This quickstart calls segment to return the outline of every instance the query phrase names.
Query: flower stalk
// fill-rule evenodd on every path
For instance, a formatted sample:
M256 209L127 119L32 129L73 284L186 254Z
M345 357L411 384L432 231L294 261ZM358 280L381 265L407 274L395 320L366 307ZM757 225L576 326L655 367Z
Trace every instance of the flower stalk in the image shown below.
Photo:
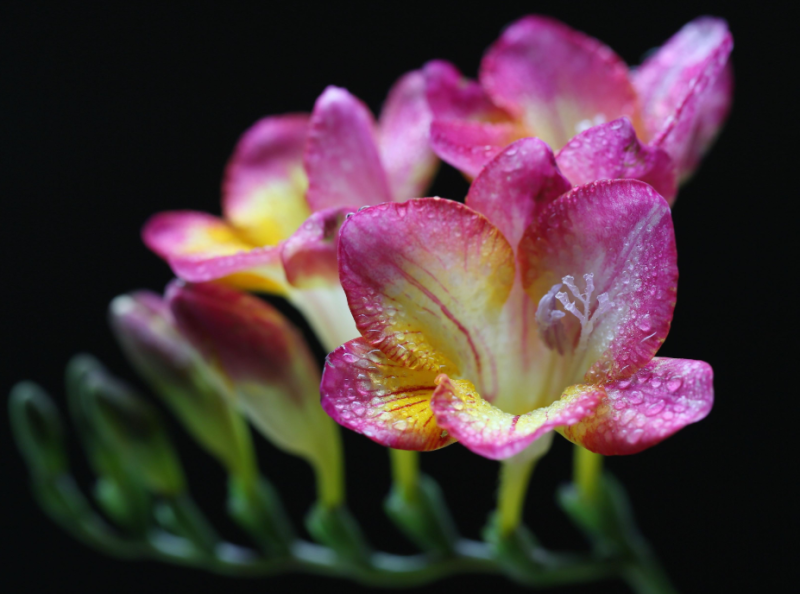
M414 451L391 448L389 450L392 478L393 491L406 502L413 503L417 501L419 497L419 479L420 475L419 462L419 453Z
M596 502L599 493L603 462L603 456L595 453L579 445L575 445L573 456L573 479L579 494L584 500L590 503Z
M500 480L497 511L498 517L498 527L502 536L509 536L521 523L525 498L530 478L536 462L535 460L518 461L506 460L501 463Z

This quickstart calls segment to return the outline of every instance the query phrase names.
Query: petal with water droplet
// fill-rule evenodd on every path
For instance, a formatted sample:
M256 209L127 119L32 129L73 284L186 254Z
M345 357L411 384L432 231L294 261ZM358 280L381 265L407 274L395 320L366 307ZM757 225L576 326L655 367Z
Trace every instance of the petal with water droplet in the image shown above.
M589 304L591 317L600 310L590 327L579 321L579 316L569 315L559 321L565 325L566 342L576 349L582 344L585 348L580 373L586 372L585 381L592 383L608 378L619 379L630 375L648 363L667 336L676 299L678 273L675 240L670 210L665 200L649 185L632 179L595 182L573 189L550 204L528 229L520 245L518 260L522 267L523 285L534 302L538 303L554 285L572 276L590 278L594 288ZM644 332L637 323L647 314L650 328ZM587 336L581 336L582 328L589 328Z
M629 382L613 381L604 385L604 395L592 413L573 425L560 430L564 436L594 452L605 455L616 455L637 453L660 442L687 425L702 420L711 410L713 403L713 372L706 362L681 359L655 358L636 375L647 378L644 382Z
M425 370L413 370L387 358L382 352L360 337L346 343L331 353L327 358L321 384L322 408L339 424L364 435L380 444L398 449L426 451L441 448L454 441L437 423L429 406L435 386L436 373Z
M524 124L531 134L547 142L555 151L564 146L568 140L588 126L625 116L638 123L636 94L628 78L628 67L611 49L600 42L553 19L540 16L527 16L513 23L487 51L481 64L479 80L494 103L504 108Z
M189 211L162 212L150 218L145 225L142 233L144 242L150 249L167 261L177 276L192 283L219 280L236 287L282 294L286 291L286 281L279 255L279 248L275 246L256 247L241 237L236 229L221 219L204 213Z
M470 378L478 385L483 381L496 383L494 357L489 346L493 338L486 334L500 315L514 282L515 270L513 252L507 241L486 218L461 204L447 200L428 198L399 203L388 203L368 208L348 218L342 226L339 253L340 278L358 329L366 340L380 349L390 358L414 368L446 373L453 371Z
M503 411L484 400L471 383L465 380L454 380L441 375L437 380L437 386L431 404L438 423L464 446L478 454L491 459L505 459L521 452L534 441L553 429L578 423L582 418L591 413L602 395L602 389L590 386L574 386L566 390L559 400L546 407L536 409L521 415L513 415Z

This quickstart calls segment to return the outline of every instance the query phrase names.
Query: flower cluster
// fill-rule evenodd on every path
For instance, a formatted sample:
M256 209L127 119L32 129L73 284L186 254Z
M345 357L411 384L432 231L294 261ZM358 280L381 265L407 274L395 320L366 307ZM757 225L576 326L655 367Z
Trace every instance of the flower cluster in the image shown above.
M669 331L677 296L677 250L670 209L682 183L694 172L730 111L732 38L723 20L705 17L689 23L637 68L631 69L607 46L548 17L528 16L510 25L484 55L477 81L466 79L452 64L438 59L402 76L391 89L378 118L345 88L327 87L310 112L261 119L241 137L226 168L222 188L222 217L187 210L153 215L142 232L145 244L168 263L177 277L162 297L146 291L118 297L111 305L111 325L130 360L196 439L235 476L231 510L245 527L265 521L271 530L252 529L255 537L299 563L316 564L281 529L271 491L261 485L242 415L278 447L308 460L317 472L320 507L309 521L309 530L366 580L379 574L350 518L342 515L344 492L339 434L333 421L394 450L429 451L457 442L481 456L505 461L500 493L498 551L512 541L531 464L547 451L554 431L595 455L638 453L708 415L713 403L712 370L705 362L656 356ZM130 464L145 467L160 496L183 494L186 484L163 437L143 447L143 432L126 426L125 415L137 415L149 435L161 434L153 412L85 361L73 374L88 426L109 424L108 451L145 452ZM413 493L388 507L409 535L438 554L459 556L431 490L423 498L410 459L394 453L396 476ZM247 290L284 297L304 314L329 354L321 375L302 336L277 310ZM425 197L440 160L460 170L472 184L464 201ZM122 490L128 480L100 447L98 472L106 476L108 510L130 520ZM215 551L215 536L196 522L178 532ZM27 387L19 414L51 415ZM37 465L46 474L64 470L60 456ZM194 517L186 509L174 507L175 519ZM36 434L19 430L28 448Z
M553 428L596 453L611 454L638 452L707 413L711 405L711 370L700 362L653 358L668 332L676 295L676 252L668 204L718 132L730 106L732 40L723 21L704 17L688 24L633 72L607 46L552 19L531 15L509 26L483 57L478 82L467 80L448 62L434 61L402 77L390 92L377 126L365 105L341 88L329 87L318 99L311 114L264 118L244 134L229 162L223 184L223 219L192 211L157 214L144 228L145 243L168 261L177 275L190 282L218 280L238 287L285 295L306 314L328 350L347 342L329 357L322 386L322 406L338 422L393 448L431 450L458 440L481 455L505 459ZM434 153L474 180L464 206L445 200L420 199L437 167ZM339 230L348 214L365 206L373 207L355 215Z

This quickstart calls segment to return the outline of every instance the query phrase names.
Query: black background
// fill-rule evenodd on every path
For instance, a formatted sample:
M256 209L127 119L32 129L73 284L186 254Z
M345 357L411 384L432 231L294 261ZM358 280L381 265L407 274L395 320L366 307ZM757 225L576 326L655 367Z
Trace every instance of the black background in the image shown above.
M711 416L651 450L606 463L629 489L641 526L682 592L741 592L788 591L796 573L798 392L796 379L796 218L797 61L787 53L796 36L794 17L777 4L686 2L592 2L374 3L367 10L342 3L269 2L3 3L0 22L0 125L2 280L0 393L22 378L38 380L65 410L61 382L63 366L75 351L92 351L118 374L136 383L106 328L106 305L115 295L137 288L161 289L170 279L169 269L140 243L139 230L146 217L159 210L188 208L218 213L221 170L239 134L262 115L309 110L327 84L345 86L377 111L392 81L431 58L447 58L474 77L481 54L507 23L529 12L548 13L608 43L630 64L700 13L727 17L735 38L736 91L732 118L694 179L682 190L674 212L681 271L680 295L671 333L660 354L708 360L715 368L716 404ZM361 587L291 574L264 580L236 580L150 562L124 562L108 558L79 544L46 518L31 499L25 468L10 439L4 405L0 427L2 474L0 481L1 591L6 592L218 592L287 592L297 588ZM464 534L476 538L492 505L497 465L455 446L423 457L425 470L440 480ZM349 504L377 546L400 552L412 551L380 513L389 478L385 451L363 437L347 434ZM540 463L528 500L525 519L545 544L559 549L584 546L552 502L555 487L568 478L571 447L558 436L552 452ZM196 497L227 536L239 537L221 513L225 476L172 424ZM297 524L313 498L311 471L260 440L261 466L279 487ZM517 587L501 578L462 576L437 585L468 591ZM463 197L467 183L444 166L432 192L447 197ZM69 435L74 468L84 487L91 479L73 433ZM561 592L626 592L624 585L610 582Z

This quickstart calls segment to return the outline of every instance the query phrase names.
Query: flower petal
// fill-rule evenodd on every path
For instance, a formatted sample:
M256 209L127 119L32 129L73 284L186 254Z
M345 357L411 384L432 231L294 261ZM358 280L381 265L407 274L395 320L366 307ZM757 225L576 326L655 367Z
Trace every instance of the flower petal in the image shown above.
M431 401L431 407L440 426L448 430L453 437L473 452L491 459L504 459L519 453L544 434L556 428L575 424L592 411L601 398L601 390L587 386L574 386L566 390L559 400L544 408L539 408L522 415L514 415L504 412L483 399L475 390L471 383L465 380L453 380L441 374L436 380L438 385Z
M174 282L167 290L167 300L181 332L206 359L228 377L233 395L256 425L277 445L295 454L321 459L325 457L324 442L331 439L330 430L324 427L329 421L318 405L319 373L312 356L299 332L276 310L258 298L217 284L188 285Z
M471 186L465 202L469 207L487 217L507 239L515 250L526 228L531 224L540 210L571 187L569 181L559 172L553 153L543 141L533 138L519 140L510 145L484 167Z
M292 304L297 308L310 325L326 352L330 352L342 344L359 336L354 320L348 305L346 296L338 281L335 285L321 286L314 288L289 291L288 298Z
M626 118L621 118L592 127L574 137L555 157L560 169L574 185L581 185L602 179L638 179L651 185L672 205L677 191L675 165L666 152L659 148L645 145L640 142L630 121Z
M429 130L432 118L425 96L425 79L421 71L415 70L406 74L397 81L390 91L379 118L380 153L394 200L401 201L424 195L437 169L438 159L431 149L429 141Z
M441 159L459 170L470 178L476 177L484 166L503 150L508 145L525 135L515 123L490 123L454 120L433 120L430 131L430 142L434 151Z
M136 367L139 373L155 383L174 384L188 384L192 368L196 363L197 356L194 350L178 332L168 306L160 296L148 291L139 291L131 294L118 296L112 302L109 310L112 329L127 357Z
M255 248L241 238L233 228L221 219L204 213L189 211L174 211L156 214L148 220L143 229L143 240L147 247L168 262L176 276L191 282L203 282L222 279L228 284L249 289L283 294L286 285L285 276L280 262L279 251L276 247Z
M667 438L685 426L703 419L711 410L713 403L713 371L706 362L680 359L656 358L632 377L605 384L605 393L594 412L576 424L561 430L564 436L594 452L604 455L634 454L650 447Z
M691 173L715 137L730 109L732 83L731 71L726 66L733 47L732 37L724 20L708 17L701 17L687 24L633 73L633 82L640 96L645 127L653 143L667 151L676 163L679 176L682 180Z
M380 444L398 449L426 451L440 448L454 442L437 424L428 403L435 388L435 373L427 370L413 370L389 359L379 350L361 337L343 345L328 355L321 384L322 407L337 423L364 435Z
M303 157L309 118L304 114L291 114L280 116L263 118L246 131L241 137L227 166L223 183L223 215L246 240L255 245L274 245L291 235L310 214L305 198L308 183L303 166Z
M558 284L563 283L564 298L576 305L581 316L589 313L590 322L580 322L577 314L565 312L562 318L553 323L563 324L567 355L576 357L573 383L586 371L585 380L590 383L629 376L649 362L667 336L675 303L678 271L674 232L669 208L665 200L648 185L632 179L596 182L573 189L546 208L537 222L528 229L520 247L520 261L523 268L523 284L536 304ZM572 282L579 292L584 292L590 280L594 287L587 308L567 285Z
M306 397L302 388L309 388L315 394L318 375L312 358L301 336L277 310L259 298L218 284L187 284L176 282L167 289L167 301L183 334L207 357L215 360L231 379L237 382L254 381L286 386L292 398Z
M498 317L513 285L515 270L511 248L499 232L482 216L456 202L432 198L380 205L362 210L345 221L340 234L340 278L358 328L364 338L390 358L412 368L440 373L459 372L482 385L496 383L496 365L487 346L486 330Z
M528 16L510 25L487 52L481 65L480 81L494 102L524 122L531 136L536 135L557 150L565 145L570 138L589 126L625 116L637 122L636 95L628 79L627 66L612 50L598 41L549 18L538 16Z
M488 122L511 122L510 115L502 109L493 104L484 90L477 82L463 76L453 64L442 60L434 60L425 64L423 71L425 79L427 101L435 119L448 119Z
M305 156L305 165L309 180L307 199L312 211L351 205L358 206L371 205L389 201L392 197L379 155L374 118L365 105L343 88L329 86L317 100L312 114Z
M288 282L298 288L308 288L332 286L338 286L338 264L337 260L338 232L347 214L353 211L350 207L324 209L311 215L295 233L281 245L281 257Z

